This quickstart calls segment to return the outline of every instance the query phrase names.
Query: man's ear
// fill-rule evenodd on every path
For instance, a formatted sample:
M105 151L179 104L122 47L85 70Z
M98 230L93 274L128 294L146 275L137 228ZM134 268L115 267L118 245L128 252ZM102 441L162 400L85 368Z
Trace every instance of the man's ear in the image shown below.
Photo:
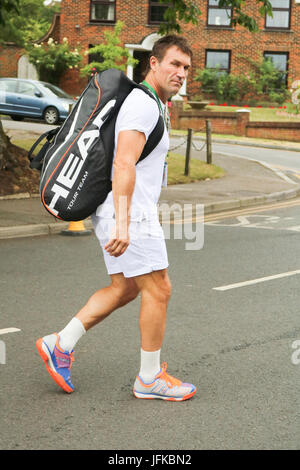
M158 63L158 59L154 56L151 56L149 60L149 63L151 70L155 71L157 67Z

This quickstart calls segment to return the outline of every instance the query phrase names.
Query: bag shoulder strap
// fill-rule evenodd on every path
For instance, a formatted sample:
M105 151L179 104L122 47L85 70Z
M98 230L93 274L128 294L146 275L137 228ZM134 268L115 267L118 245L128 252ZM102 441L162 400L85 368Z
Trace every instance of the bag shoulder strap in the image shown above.
M151 92L145 85L140 84L139 83L138 88L142 89L145 93L153 99L154 99L157 104L159 111L159 117L155 127L154 128L150 134L138 162L142 160L148 156L154 149L158 144L163 136L165 125L163 116L161 115L161 111L159 107L158 103L156 99Z
M144 148L142 153L138 161L140 161L147 157L155 148L159 143L162 138L164 132L164 128L165 126L163 117L160 114L156 125L152 132L150 134Z
M58 128L51 129L51 130L44 133L38 138L31 148L28 153L28 158L30 162L30 168L34 169L41 170L42 166L42 162L54 136L58 133L60 127L56 127ZM47 141L40 150L36 156L32 157L32 155L35 149L39 144L46 137Z

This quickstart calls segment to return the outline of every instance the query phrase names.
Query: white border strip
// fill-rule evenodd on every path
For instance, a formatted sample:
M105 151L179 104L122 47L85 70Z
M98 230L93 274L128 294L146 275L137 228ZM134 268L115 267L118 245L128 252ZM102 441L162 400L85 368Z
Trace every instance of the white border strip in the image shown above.
M255 284L272 280L286 277L291 276L298 274L300 274L300 270L294 270L296 271L292 271L279 274L266 277L259 278L234 284L217 287L213 288L213 290L224 291L232 289L246 286Z
M17 328L11 327L12 328L0 329L0 335L6 334L8 333L12 333L21 331L21 330Z

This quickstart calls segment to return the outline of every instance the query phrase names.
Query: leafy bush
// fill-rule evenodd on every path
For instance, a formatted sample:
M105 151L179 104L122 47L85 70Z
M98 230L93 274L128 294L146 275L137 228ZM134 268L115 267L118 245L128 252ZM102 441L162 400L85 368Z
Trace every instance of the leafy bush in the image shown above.
M288 97L288 92L287 90L287 94L283 93L279 93L274 91L271 91L269 94L270 100L281 105L286 102L286 101Z
M245 99L252 102L260 96L263 96L273 102L282 104L289 98L290 94L286 86L285 73L277 69L270 58L264 59L259 63L255 62L250 59L246 58L252 66L252 71L247 74L234 75L226 73L217 69L209 69L197 70L196 80L200 82L201 86L201 91L208 94L213 98L219 102L226 101L231 102L239 102Z
M40 80L49 82L53 84L58 85L63 74L69 69L78 68L82 58L79 51L79 48L75 48L75 50L71 51L66 37L60 45L51 38L50 38L46 44L26 44L25 49L30 63L31 63L36 67L38 74Z
M196 80L201 83L201 91L209 95L219 102L232 102L241 100L252 92L253 94L253 84L249 76L249 79L244 75L238 75L228 74L217 69L204 69L197 71Z

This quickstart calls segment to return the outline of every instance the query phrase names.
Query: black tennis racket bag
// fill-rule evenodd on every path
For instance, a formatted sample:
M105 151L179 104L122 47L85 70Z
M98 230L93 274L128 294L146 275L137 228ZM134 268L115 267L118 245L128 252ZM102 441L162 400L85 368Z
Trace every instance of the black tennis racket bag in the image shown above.
M99 204L103 203L111 189L111 171L113 159L114 146L115 124L118 112L124 100L133 89L138 87L154 99L153 95L147 88L132 81L122 72L115 69L109 69L100 73L96 73L91 79L62 126L54 129L40 136L29 152L30 167L41 170L40 190L41 200L47 211L59 219L67 221L74 221L83 220L89 216L95 211ZM164 118L160 115L156 125L149 137L141 155L139 161L146 157L154 149L161 139L164 131ZM32 159L32 152L44 137L47 141L38 154Z

